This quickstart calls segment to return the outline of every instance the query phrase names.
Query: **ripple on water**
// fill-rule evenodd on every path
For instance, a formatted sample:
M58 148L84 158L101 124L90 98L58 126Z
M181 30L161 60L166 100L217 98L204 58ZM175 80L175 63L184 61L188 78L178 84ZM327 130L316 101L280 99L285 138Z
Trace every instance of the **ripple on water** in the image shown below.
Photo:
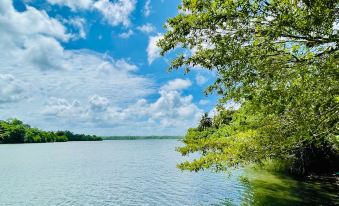
M182 143L175 140L141 140L139 141L114 141L92 142L75 142L43 144L9 145L0 145L0 205L58 205L62 206L105 205L160 205L164 206L179 205L241 205L242 201L253 198L254 193L250 192L248 186L239 181L238 177L243 172L234 171L232 176L207 172L192 173L179 171L175 165L184 159L174 149Z
M0 163L1 167L0 174L0 205L138 205L207 205L219 202L226 197L237 203L240 199L242 190L238 180L234 177L226 179L224 175L206 172L198 173L181 172L176 168L176 164L183 160L175 150L180 143L174 140L151 140L147 141L114 141L92 142L76 142L45 144L11 145L0 145Z

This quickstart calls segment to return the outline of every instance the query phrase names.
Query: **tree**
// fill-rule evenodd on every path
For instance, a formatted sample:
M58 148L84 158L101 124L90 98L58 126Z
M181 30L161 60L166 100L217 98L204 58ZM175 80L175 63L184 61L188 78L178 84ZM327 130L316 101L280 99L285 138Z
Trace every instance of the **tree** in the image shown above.
M198 127L203 130L212 126L212 120L209 116L208 118L208 114L209 113L205 112L201 119Z
M339 78L339 34L338 30L339 4L337 0L219 0L183 0L178 16L168 20L165 27L167 31L158 44L162 49L162 54L179 47L182 53L172 60L170 69L184 68L187 73L191 67L197 66L216 71L218 75L214 84L207 88L207 92L216 91L220 96L221 105L230 100L239 102L243 105L234 115L230 124L223 127L200 142L186 144L186 149L195 147L194 151L201 151L204 155L195 161L183 163L180 168L196 170L213 167L222 168L273 159L289 162L291 172L304 175L321 168L331 170L338 161Z
M220 105L217 105L216 109L217 113L218 114L214 116L212 122L213 126L218 129L219 128L225 125L229 125L231 122L233 118L233 113L234 115L235 111L234 109L227 109L224 107Z
M10 119L12 120L4 121L0 120L0 144L5 143L29 143L52 142L56 142L77 141L101 141L102 138L94 135L74 134L69 131L59 131L55 132L47 131L43 131L36 128L33 128L30 126L17 119Z
M3 125L4 123L4 122L0 120L0 143L1 143L5 140L6 136L5 130Z
M41 140L41 136L40 138L41 131L39 129L35 128L30 128L32 129L27 130L25 134L25 141L23 142L28 143L40 142Z
M2 128L1 143L24 143L25 139L25 130L27 127L27 125L24 125L22 121L15 119L11 119L7 122L1 121L1 125L0 127Z

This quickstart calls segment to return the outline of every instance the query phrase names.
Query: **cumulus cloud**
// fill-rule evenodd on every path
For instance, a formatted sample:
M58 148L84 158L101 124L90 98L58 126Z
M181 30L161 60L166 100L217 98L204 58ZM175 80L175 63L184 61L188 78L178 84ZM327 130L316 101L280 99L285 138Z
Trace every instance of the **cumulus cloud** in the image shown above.
M22 102L22 106L12 110L7 110L1 111L1 115L10 117L16 113L23 113L29 111L39 111L42 100L52 96L68 99L76 97L79 102L83 101L93 94L99 94L111 98L114 104L123 104L132 100L149 94L153 92L152 85L152 80L133 74L138 69L137 66L123 59L115 59L108 55L94 52L89 50L70 50L64 49L60 42L65 41L69 41L71 36L61 22L48 16L46 12L38 10L33 7L27 6L27 10L19 12L14 9L12 2L8 0L0 1L0 24L1 32L0 51L2 55L0 57L0 73L11 75L9 76L2 76L1 82L7 86L1 86L1 91L2 101L14 101L23 100L23 92L18 79L26 83L32 83L34 91L33 95L29 104L25 101Z
M120 25L118 24L122 24L125 26L129 26L130 22L129 17L131 13L135 8L136 1L134 0L119 0L115 2L112 2L108 0L100 0L96 2L95 2L93 6L96 9L102 14L107 22L113 26Z
M116 59L107 54L98 53L90 50L74 50L66 49L62 46L63 42L72 41L74 34L70 33L60 21L51 17L45 12L30 6L25 11L19 12L14 9L11 0L0 1L0 26L1 30L0 53L0 112L2 118L18 117L28 123L43 129L69 129L82 132L87 128L98 134L108 134L114 131L124 134L183 134L188 127L193 126L203 112L193 103L193 96L183 94L183 90L188 88L192 83L186 79L177 79L168 82L156 91L153 80L136 74L138 67L125 59ZM159 49L154 47L156 40L152 40L154 44L148 48L149 52L149 63L157 58ZM159 95L155 100L151 101L145 99L150 95ZM139 127L138 131L130 130Z
M92 0L48 0L49 3L53 5L65 6L69 8L74 11L79 10L93 10L99 12L104 18L106 22L113 26L117 26L117 25L121 24L125 26L130 26L130 18L129 20L130 14L135 10L136 0L118 0L114 1L106 0L100 0L96 1Z
M65 68L63 64L64 62L58 60L63 60L65 56L64 57L65 52L64 49L56 39L48 37L42 36L32 36L29 40L23 42L24 48L20 48L18 47L12 50L13 52L17 52L20 58L20 64L29 64L33 67L38 68L42 70L61 69ZM14 55L13 58L17 58Z
M158 90L159 97L155 101L150 102L142 98L131 104L120 106L110 104L110 100L106 97L95 95L89 97L87 103L81 104L76 100L70 101L63 99L51 98L42 112L49 117L53 116L57 118L62 118L70 122L90 122L94 127L125 128L137 128L143 126L137 131L129 131L139 135L146 134L153 134L166 132L166 134L181 134L189 127L194 126L202 114L202 111L193 102L193 95L186 96L182 94L181 90L188 88L190 84L188 80L178 79L168 82Z
M2 35L9 33L13 35L17 35L21 41L24 37L21 35L42 35L56 38L63 41L67 41L71 35L66 33L66 28L57 20L48 16L47 12L38 10L30 6L26 6L26 12L17 12L13 6L11 0L2 0L0 3L0 23L1 27ZM5 38L10 38L6 34Z
M168 82L168 83L161 87L161 90L165 91L182 90L187 88L191 86L192 84L190 80L186 79L181 79L177 78L177 79L172 80Z
M59 69L63 65L56 60L64 56L64 50L59 41L68 41L71 36L72 35L67 33L66 29L61 22L48 16L46 12L38 10L32 7L28 6L26 11L22 12L17 12L14 8L11 1L5 0L0 2L0 22L2 41L0 41L0 47L2 62L7 63L6 66L17 66L23 64L28 64L34 67L42 69L50 69L55 68Z
M82 105L77 99L69 100L62 98L53 97L49 98L45 105L43 111L42 109L42 114L49 117L64 118L65 120L70 122L77 121L83 122L84 121L89 121L94 118L97 118L96 115L100 116L102 112L106 111L109 105L109 101L108 98L96 95L94 95L89 97L87 103Z
M29 85L22 81L17 79L13 76L8 74L0 74L0 103L12 102L20 100L26 98L28 94L28 89Z
M178 91L174 90L170 91L160 90L160 98L155 102L150 104L147 111L150 113L150 121L159 121L162 126L169 127L176 127L180 128L185 125L186 126L191 126L195 124L197 119L199 118L202 112L196 105L192 103L193 98L192 95L184 96Z
M148 63L151 64L152 64L154 60L160 57L160 53L161 49L157 46L157 42L163 37L161 34L157 34L159 35L149 37L149 41L147 49L146 49L148 57Z
M109 102L108 98L99 96L98 95L94 95L90 97L89 96L89 101L88 101L90 105L90 108L95 111L105 111L107 108L109 104Z
M148 23L137 27L138 30L144 33L151 33L155 31L156 31L156 29L152 24Z
M71 102L63 98L61 98L51 97L46 104L46 106L43 111L44 114L49 116L53 116L71 118L82 118L86 116L86 110L80 105L79 101L75 100Z

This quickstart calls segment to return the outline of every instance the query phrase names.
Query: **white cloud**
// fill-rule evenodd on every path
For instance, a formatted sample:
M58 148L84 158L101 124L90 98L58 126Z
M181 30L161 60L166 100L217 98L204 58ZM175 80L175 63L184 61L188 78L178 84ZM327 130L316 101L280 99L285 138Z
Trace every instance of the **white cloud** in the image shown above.
M202 112L192 101L193 97L190 95L186 96L182 96L180 92L175 90L169 91L161 90L159 91L160 97L155 102L150 104L146 104L145 110L149 115L149 120L152 122L159 122L161 126L167 127L171 128L172 127L179 129L185 129L194 125L201 116Z
M136 1L134 0L119 0L115 2L112 2L108 0L100 0L96 2L93 5L95 9L97 9L102 14L107 22L113 26L118 26L116 25L122 24L125 26L129 26L130 24L129 16L135 8Z
M28 94L28 90L30 86L26 83L22 81L17 79L13 76L8 74L0 74L0 103L12 102L20 100L27 98Z
M115 60L114 66L117 68L122 69L128 72L137 71L138 69L138 67L136 65L128 63L127 61L123 60L117 60L116 62Z
M93 2L93 0L46 0L51 4L59 5L62 6L66 6L70 8L74 11L80 9L88 9L92 6Z
M4 41L4 38L10 38L6 35L5 37L3 35L7 33L14 35L20 38L18 41L23 41L23 37L21 35L37 35L37 34L56 38L63 41L67 41L71 35L66 33L66 28L57 20L49 17L45 11L40 11L30 6L26 6L26 12L17 12L14 8L11 0L2 0L0 3L0 21L2 37L2 41Z
M153 81L142 76L135 75L134 72L138 69L136 65L130 63L122 58L117 60L107 55L94 52L87 50L68 50L63 48L60 41L68 41L73 34L69 34L61 22L48 16L47 13L28 6L26 11L21 12L17 12L14 8L10 0L0 1L0 26L1 30L0 53L0 73L5 74L10 76L1 76L1 98L1 102L10 101L16 101L16 106L6 105L2 104L0 112L3 118L16 116L26 118L39 122L40 117L38 113L43 105L44 100L53 97L61 99L76 99L81 103L96 94L109 98L112 103L116 105L125 104L139 98L149 94L154 91L152 90ZM27 95L24 90L20 85L27 88L29 84L33 85L29 94L32 95L29 99L24 99ZM59 102L58 108L68 108L70 107L61 107Z
M77 18L73 18L68 20L64 20L65 23L70 25L74 27L77 31L77 35L73 35L73 38L76 39L80 38L85 39L87 34L86 33L85 28L86 20L84 18L76 17Z
M34 126L49 130L68 129L78 132L89 132L104 135L113 134L129 134L133 135L154 134L183 134L188 127L193 126L200 117L202 112L193 102L193 96L183 94L182 90L187 88L192 84L189 80L177 79L169 82L155 92L153 80L136 74L138 67L124 59L116 59L108 55L86 50L70 50L63 47L61 42L71 41L74 35L68 32L61 22L48 16L46 12L28 6L26 11L18 12L13 8L11 0L0 1L0 25L1 31L0 54L0 110L1 118L17 117ZM156 100L150 101L145 99L151 94L159 96ZM150 48L150 53L154 52L155 48ZM158 58L154 53L150 58ZM130 128L139 128L137 131Z
M126 32L124 32L120 34L119 35L120 38L128 38L133 35L134 32L130 29Z
M195 78L196 81L199 86L200 84L200 86L206 83L208 79L204 76L200 74L197 74Z
M144 33L151 33L155 31L156 31L156 29L152 24L148 23L147 24L140 26L137 27L138 30Z
M69 8L74 11L79 10L94 10L100 12L103 16L106 22L113 26L117 26L117 25L121 24L125 26L129 26L130 22L129 15L135 10L136 0L118 0L114 1L106 0L96 0L98 1L90 0L48 0L49 3L53 5L65 6Z
M144 11L144 16L147 17L150 15L151 11L151 0L146 0L144 7L143 13Z
M39 68L39 69L43 70L60 69L64 69L64 62L59 60L64 59L65 52L64 49L56 39L50 37L46 37L38 35L37 36L33 36L23 42L22 43L24 48L17 47L13 52L17 52L21 60L20 64L29 64L33 67ZM17 58L14 55L13 58Z
M51 97L46 104L46 106L43 111L44 114L50 116L62 117L67 118L82 118L87 115L85 110L84 109L77 100L72 100L74 101L70 102L68 100L61 98Z
M68 33L62 23L55 19L49 17L46 12L38 10L32 7L28 6L26 12L17 12L14 8L10 0L0 1L0 19L1 35L0 48L2 61L7 67L16 65L16 66L24 64L27 65L45 70L50 69L59 69L62 67L62 63L58 62L58 59L63 57L65 51L58 41L68 41L72 35Z
M95 111L105 111L107 108L109 104L109 102L108 98L99 96L98 95L94 95L90 97L89 98L90 108Z
M181 84L189 81L177 79L173 81L170 81L159 89L159 96L154 102L148 102L146 99L142 98L131 104L120 106L112 105L108 98L96 95L89 97L87 104L80 104L77 100L69 101L65 99L51 98L43 110L43 114L50 118L54 116L56 118L60 118L69 124L76 122L87 123L89 127L106 128L114 129L122 131L126 128L141 128L136 131L128 129L125 133L136 135L164 134L173 135L183 134L187 128L195 125L203 112L192 102L193 98L191 95L184 96L180 90L188 87L189 83ZM180 85L175 87L174 84ZM180 84L176 82L181 82Z
M81 121L79 122L89 121L97 115L101 115L101 112L105 112L109 106L109 102L108 98L96 95L88 97L88 104L82 105L77 99L70 101L64 98L60 98L54 97L49 98L45 105L43 111L42 109L42 114L47 116L51 118L63 118L67 121Z
M165 91L182 90L187 88L191 86L192 84L190 80L186 79L181 79L177 78L177 79L172 80L168 82L168 83L161 87L161 90Z
M147 49L148 61L149 64L153 64L151 63L156 59L160 57L160 55L161 47L160 49L157 45L157 43L163 36L161 34L157 34L159 35L149 37L149 41Z

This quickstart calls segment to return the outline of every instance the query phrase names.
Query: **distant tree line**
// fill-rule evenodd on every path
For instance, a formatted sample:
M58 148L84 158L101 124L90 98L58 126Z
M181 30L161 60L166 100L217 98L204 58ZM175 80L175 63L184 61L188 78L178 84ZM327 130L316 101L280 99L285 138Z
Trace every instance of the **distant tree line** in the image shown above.
M104 140L137 140L154 139L180 139L183 137L179 136L110 136L106 137L103 137Z
M75 134L69 131L58 131L54 132L50 131L44 131L37 128L32 128L29 124L25 124L21 121L17 119L12 119L5 121L0 119L0 144L21 143L36 143L55 142L78 141L99 141L103 139L95 135Z

